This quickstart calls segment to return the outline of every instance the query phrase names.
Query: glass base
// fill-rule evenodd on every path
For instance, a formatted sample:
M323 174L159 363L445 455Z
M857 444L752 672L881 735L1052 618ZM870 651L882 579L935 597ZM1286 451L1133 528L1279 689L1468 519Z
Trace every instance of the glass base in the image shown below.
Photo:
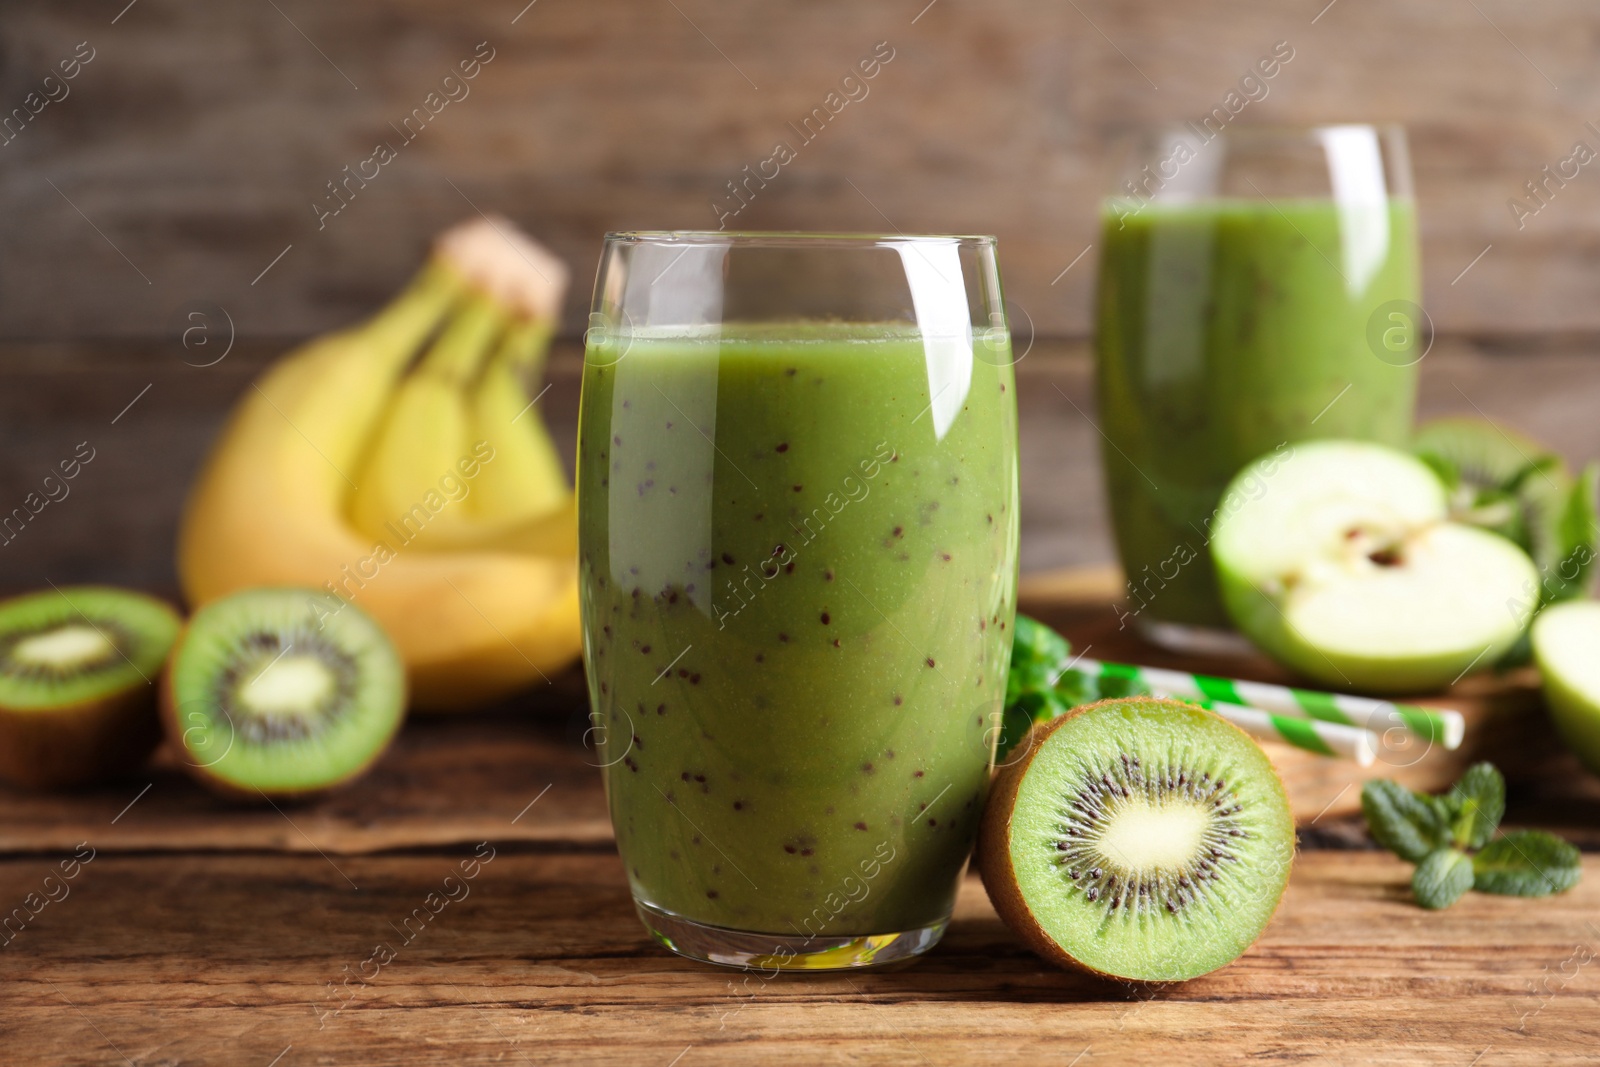
M1244 637L1236 631L1142 618L1135 618L1135 627L1143 639L1160 648L1177 653L1206 656L1244 657L1254 653L1254 646Z
M650 934L660 944L685 958L734 968L813 973L883 967L909 960L931 950L940 940L946 928L945 922L912 930L882 934L803 937L744 931L697 923L636 900L637 913Z

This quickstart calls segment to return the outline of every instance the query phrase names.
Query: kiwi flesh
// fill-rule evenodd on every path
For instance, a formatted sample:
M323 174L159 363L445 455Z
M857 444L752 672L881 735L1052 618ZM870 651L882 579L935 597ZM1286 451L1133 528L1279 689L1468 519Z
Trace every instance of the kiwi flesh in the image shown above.
M183 765L199 782L221 795L254 799L293 796L319 792L358 777L388 746L403 719L406 697L404 668L396 648L379 625L359 609L317 590L267 587L240 592L201 607L180 636L163 675L162 724Z
M1271 921L1286 886L1294 853L1294 824L1283 785L1262 750L1239 729L1203 709L1173 700L1134 696L1102 700L1036 726L1027 740L1027 756L1000 770L984 814L976 856L985 886L1002 920L1040 955L1060 964L1122 979L1156 982L1187 980L1223 967L1244 953Z
M50 788L88 783L115 777L143 764L162 735L156 712L156 684L162 664L183 622L176 611L164 602L137 592L101 586L72 586L39 591L0 602L0 776L28 788Z

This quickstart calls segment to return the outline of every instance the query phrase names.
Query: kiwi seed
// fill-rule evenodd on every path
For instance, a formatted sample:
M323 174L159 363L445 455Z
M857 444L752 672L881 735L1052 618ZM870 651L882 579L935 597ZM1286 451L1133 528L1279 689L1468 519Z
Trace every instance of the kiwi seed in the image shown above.
M318 735L348 713L353 705L360 672L353 656L306 626L283 632L254 630L239 635L232 641L231 656L212 687L212 699L220 717L232 723L238 736L252 745L302 740ZM305 692L322 690L314 699L280 698L262 690L285 672L308 673L314 676L289 680L290 686ZM302 658L284 664L284 658L291 652Z
M1121 753L1110 771L1103 772L1098 779L1081 781L1069 804L1062 804L1056 862L1090 902L1103 898L1109 910L1164 908L1174 915L1204 895L1206 885L1216 879L1218 866L1239 861L1233 844L1250 835L1237 821L1242 809L1237 793L1228 789L1226 782L1203 772L1194 777L1183 767L1169 765L1156 775L1146 775L1138 757ZM1139 808L1160 809L1176 799L1203 813L1204 827L1192 852L1177 863L1152 870L1127 864L1103 839L1119 813Z

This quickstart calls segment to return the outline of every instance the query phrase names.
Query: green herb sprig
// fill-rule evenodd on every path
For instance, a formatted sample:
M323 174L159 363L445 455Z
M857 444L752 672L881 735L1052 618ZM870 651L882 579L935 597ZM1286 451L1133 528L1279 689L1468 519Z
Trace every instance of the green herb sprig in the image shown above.
M1550 832L1517 829L1494 837L1505 810L1505 780L1491 763L1475 763L1448 792L1438 795L1419 794L1391 780L1369 780L1362 789L1362 807L1371 836L1382 846L1416 865L1412 881L1415 898L1426 909L1446 909L1470 889L1493 894L1538 897L1570 890L1581 875L1580 852L1570 844Z
M1103 699L1147 694L1148 690L1134 681L1117 678L1102 678L1088 672L1070 669L1072 650L1068 641L1047 625L1020 614L1015 617L1014 637L997 758L1000 763L1035 723L1049 721L1080 705Z

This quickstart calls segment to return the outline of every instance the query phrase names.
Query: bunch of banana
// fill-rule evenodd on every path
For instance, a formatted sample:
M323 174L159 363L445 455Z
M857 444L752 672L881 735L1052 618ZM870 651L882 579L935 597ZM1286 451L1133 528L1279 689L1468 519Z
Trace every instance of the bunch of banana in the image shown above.
M474 220L444 233L421 272L393 302L363 324L313 340L275 364L241 400L191 491L180 530L177 565L187 598L196 606L245 587L291 584L323 589L366 610L384 625L406 660L416 706L452 710L494 700L570 664L579 651L575 513L563 470L527 385L539 371L568 280L564 265L504 220Z

